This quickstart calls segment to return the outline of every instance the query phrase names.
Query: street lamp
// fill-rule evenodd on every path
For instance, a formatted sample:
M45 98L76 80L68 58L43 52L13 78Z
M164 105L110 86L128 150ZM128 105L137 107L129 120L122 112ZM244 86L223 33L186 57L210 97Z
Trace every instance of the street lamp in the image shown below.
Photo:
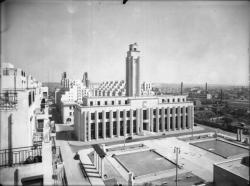
M174 147L174 153L176 153L176 186L177 186L178 180L178 156L180 153L180 148L178 147Z

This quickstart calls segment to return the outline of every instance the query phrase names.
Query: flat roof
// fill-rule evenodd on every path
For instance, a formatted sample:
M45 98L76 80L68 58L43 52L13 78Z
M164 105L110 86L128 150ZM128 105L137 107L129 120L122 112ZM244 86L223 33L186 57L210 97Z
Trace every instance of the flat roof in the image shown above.
M242 158L236 158L238 159L233 159L214 164L216 166L226 170L227 171L234 174L247 180L249 180L249 167L245 165L244 166L241 162Z
M84 97L82 98L89 99L102 99L111 98L109 99L115 98L130 99L154 99L168 97L187 97L187 95L174 95L170 94L172 95L163 95L147 96L135 96L131 97L125 96L98 96Z

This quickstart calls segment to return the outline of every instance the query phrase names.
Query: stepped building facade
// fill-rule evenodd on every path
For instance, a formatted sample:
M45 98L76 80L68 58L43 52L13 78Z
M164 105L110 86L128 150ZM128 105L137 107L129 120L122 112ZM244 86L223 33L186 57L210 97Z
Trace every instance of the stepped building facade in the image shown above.
M82 104L76 104L74 111L74 126L76 135L79 141L101 140L111 138L116 138L137 135L142 135L146 132L159 133L166 133L171 131L192 129L194 121L194 107L192 102L187 101L186 96L182 95L151 96L142 94L141 87L148 92L151 88L151 85L145 84L141 85L140 80L140 53L136 43L129 46L129 51L127 52L126 65L126 84L124 81L126 91L125 96L112 96L109 94L103 95L99 97L84 97ZM110 84L105 86L115 87L114 85Z

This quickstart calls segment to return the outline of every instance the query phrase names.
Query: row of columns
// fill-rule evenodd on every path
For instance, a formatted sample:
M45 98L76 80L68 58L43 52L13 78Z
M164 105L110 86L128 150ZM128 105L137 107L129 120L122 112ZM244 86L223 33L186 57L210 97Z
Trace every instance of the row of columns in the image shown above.
M113 111L109 111L109 119L106 119L106 113L103 109L102 114L102 120L101 118L102 126L102 135L105 140L106 136L106 121L108 121L110 126L109 129L110 138L113 138L113 123L116 122L116 130L117 137L120 137L120 132L121 122L123 122L123 128L124 134L127 134L127 127L129 124L130 128L129 135L133 135L133 125L134 118L136 121L136 135L143 131L143 124L146 123L146 130L150 131L154 131L154 119L156 119L155 128L156 128L155 132L160 132L160 127L162 132L172 130L189 128L189 129L193 127L194 119L194 109L192 106L184 107L181 115L181 112L181 107L177 107L177 113L175 108L172 109L172 114L170 114L170 108L167 108L167 114L164 107L160 108L156 108L155 116L153 112L154 108L146 108L146 119L143 119L143 109L136 109L136 114L135 119L133 115L134 110L130 109L129 120L127 120L127 110L122 110L123 117L121 121L120 114L120 110ZM84 141L91 141L91 117L90 112L83 112L78 121L83 121L83 125L80 124L80 130L79 134L80 138ZM94 116L95 135L95 139L98 140L99 136L99 130L98 113L99 112L95 111ZM172 129L170 126L170 119L172 119ZM116 118L113 118L114 111L116 114ZM186 122L186 115L188 116L188 120ZM181 124L181 116L182 114L182 123L182 127ZM165 130L165 124L167 124L167 128ZM186 108L188 109L186 113ZM178 119L176 120L176 115ZM167 119L165 122L165 117ZM161 109L161 114L160 112Z

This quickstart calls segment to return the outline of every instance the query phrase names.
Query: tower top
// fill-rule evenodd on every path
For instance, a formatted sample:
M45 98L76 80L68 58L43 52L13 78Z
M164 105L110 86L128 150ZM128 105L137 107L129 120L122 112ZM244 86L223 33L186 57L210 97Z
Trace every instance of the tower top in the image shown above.
M129 51L138 51L137 48L138 47L137 43L133 43L135 44L130 44L129 47Z

